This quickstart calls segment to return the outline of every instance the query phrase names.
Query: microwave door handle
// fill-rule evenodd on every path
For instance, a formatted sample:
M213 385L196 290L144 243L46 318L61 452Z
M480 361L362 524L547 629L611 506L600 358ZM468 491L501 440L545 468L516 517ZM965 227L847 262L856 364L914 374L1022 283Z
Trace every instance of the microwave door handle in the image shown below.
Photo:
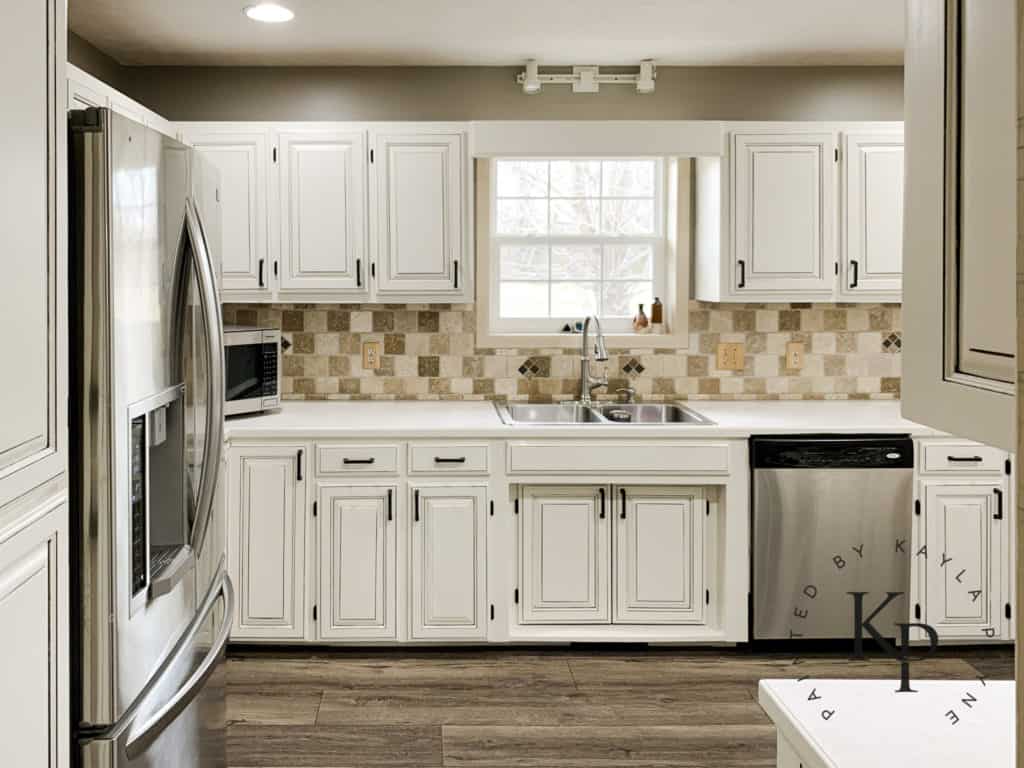
M221 458L224 425L223 424L225 388L224 381L223 326L212 263L199 215L193 200L189 197L186 201L186 224L200 297L200 308L203 321L208 390L204 452L197 495L196 514L191 535L191 546L197 555L201 552L205 534L215 501L217 471Z

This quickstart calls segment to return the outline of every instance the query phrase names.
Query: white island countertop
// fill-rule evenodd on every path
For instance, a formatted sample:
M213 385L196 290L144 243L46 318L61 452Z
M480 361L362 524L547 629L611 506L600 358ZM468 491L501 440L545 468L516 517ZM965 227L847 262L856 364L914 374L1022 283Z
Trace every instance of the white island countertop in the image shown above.
M716 401L694 400L682 404L712 420L714 424L617 425L613 424L505 425L491 402L477 401L285 401L280 409L261 415L230 417L226 423L226 437L240 439L311 438L506 438L513 439L578 437L745 438L755 435L829 433L840 434L907 433L918 437L943 434L900 417L900 401Z

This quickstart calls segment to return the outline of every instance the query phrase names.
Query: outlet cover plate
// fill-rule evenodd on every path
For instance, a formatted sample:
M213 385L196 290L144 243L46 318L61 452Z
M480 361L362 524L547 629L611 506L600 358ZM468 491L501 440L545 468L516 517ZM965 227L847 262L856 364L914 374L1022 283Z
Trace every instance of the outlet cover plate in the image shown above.
M741 343L719 343L717 346L717 370L724 370L743 371L745 364L745 344Z
M378 370L381 366L381 342L377 341L369 341L362 344L362 366L364 370Z
M789 342L786 344L785 367L788 370L799 370L803 369L805 348L803 342Z

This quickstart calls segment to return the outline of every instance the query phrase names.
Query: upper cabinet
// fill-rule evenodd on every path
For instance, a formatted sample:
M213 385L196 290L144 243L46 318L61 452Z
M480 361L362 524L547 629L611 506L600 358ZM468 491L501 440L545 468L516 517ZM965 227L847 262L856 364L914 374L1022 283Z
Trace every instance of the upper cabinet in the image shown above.
M1014 2L972 3L956 0L909 0L905 65L906 127L909 139L906 156L907 209L904 234L906 287L904 319L903 412L909 419L1009 451L1015 448L1017 181L1017 20Z
M182 123L180 138L208 154L220 170L223 217L224 301L423 302L472 302L470 239L472 215L469 205L471 187L465 126L433 123L385 124L291 123L276 124Z
M171 137L176 136L176 130L173 124L161 116L121 93L97 78L71 64L66 64L67 86L67 109L84 109L92 107L104 107L143 124Z
M859 124L847 126L811 123L727 124L722 156L696 159L695 295L698 300L762 302L900 301L901 289L902 127L898 124Z

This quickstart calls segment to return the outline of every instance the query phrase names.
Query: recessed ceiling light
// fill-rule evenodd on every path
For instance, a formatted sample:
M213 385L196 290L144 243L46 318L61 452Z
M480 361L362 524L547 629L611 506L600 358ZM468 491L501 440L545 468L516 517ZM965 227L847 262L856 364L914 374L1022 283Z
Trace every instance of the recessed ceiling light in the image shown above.
M278 23L290 21L294 18L294 12L287 8L275 3L266 2L246 7L244 10L245 15L250 19L266 23Z

